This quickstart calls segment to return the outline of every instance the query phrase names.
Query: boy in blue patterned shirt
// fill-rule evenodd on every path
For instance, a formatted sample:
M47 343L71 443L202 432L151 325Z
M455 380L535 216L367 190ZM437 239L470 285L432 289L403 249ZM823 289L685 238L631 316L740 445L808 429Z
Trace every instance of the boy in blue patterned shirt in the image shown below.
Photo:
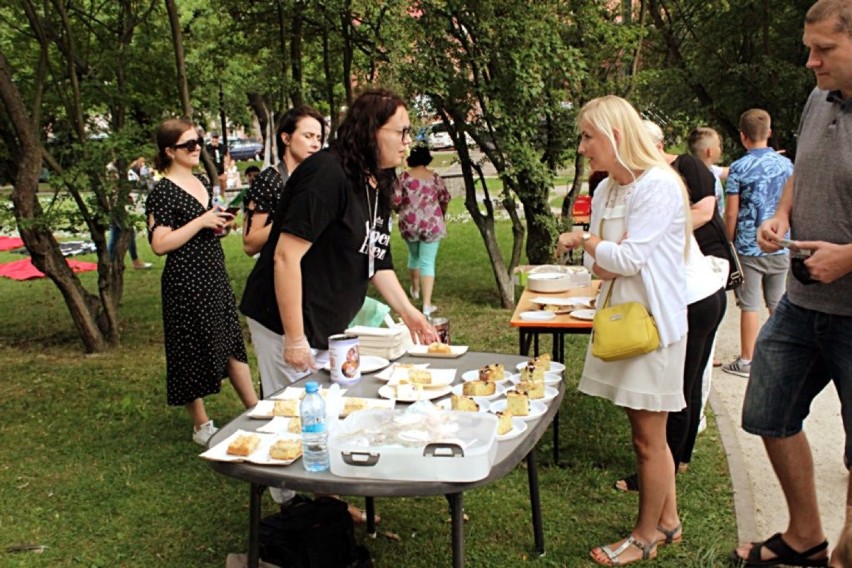
M785 291L788 260L785 248L773 253L763 253L757 243L757 228L774 215L784 187L793 170L792 162L767 145L771 132L771 118L763 109L750 109L742 114L739 121L740 139L747 151L746 155L731 164L726 187L725 221L728 237L734 244L743 267L744 283L734 291L741 311L740 326L741 354L736 360L723 366L725 372L745 377L749 376L754 347L760 327L759 314L761 292L768 309L772 312Z

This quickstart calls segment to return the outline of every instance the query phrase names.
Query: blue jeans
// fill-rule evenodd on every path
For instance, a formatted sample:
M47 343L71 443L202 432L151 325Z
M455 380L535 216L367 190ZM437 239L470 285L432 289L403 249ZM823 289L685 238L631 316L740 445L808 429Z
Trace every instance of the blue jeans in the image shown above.
M115 249L117 241L122 233L122 229L116 225L111 225L110 230L110 236L108 244L108 250L110 257L111 262L115 262ZM130 229L131 235L127 250L129 253L132 261L136 261L138 257L136 242L136 235L134 229Z
M409 250L408 265L408 270L419 270L421 276L435 276L435 263L438 250L440 243L440 239L432 242L414 241L406 241Z
M846 438L844 458L848 469L852 464L852 356L852 317L835 315L802 308L791 303L785 294L758 336L743 406L742 425L747 432L765 437L789 437L801 432L803 421L809 413L812 400L833 380L839 396Z

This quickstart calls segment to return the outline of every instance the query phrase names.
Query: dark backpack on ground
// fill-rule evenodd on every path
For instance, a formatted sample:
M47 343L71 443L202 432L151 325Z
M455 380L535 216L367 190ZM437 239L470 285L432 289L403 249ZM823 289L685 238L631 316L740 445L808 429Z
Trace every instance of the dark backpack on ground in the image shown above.
M319 497L313 500L302 496L298 496L282 507L281 512L262 519L259 532L260 558L283 568L372 568L372 563L369 552L365 547L357 545L354 533L354 524L345 502L327 497Z

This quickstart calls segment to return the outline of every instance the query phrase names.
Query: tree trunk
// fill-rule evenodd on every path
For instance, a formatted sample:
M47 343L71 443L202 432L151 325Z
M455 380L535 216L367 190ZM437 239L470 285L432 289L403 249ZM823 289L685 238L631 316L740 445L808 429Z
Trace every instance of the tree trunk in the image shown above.
M37 194L39 177L42 166L42 156L37 131L27 112L21 95L12 80L12 73L5 55L0 51L0 97L17 134L20 147L20 158L12 197L19 233L32 258L34 266L46 274L58 287L64 298L81 339L87 352L99 352L107 349L108 344L97 323L99 300L86 291L61 254L58 244L50 231L38 228L38 224L34 223L42 214Z
M303 18L300 10L297 9L293 15L291 40L290 44L292 79L292 86L290 92L293 103L293 106L299 106L303 104L303 97L302 90L303 86L302 57Z
M584 157L577 151L574 162L574 177L571 188L563 200L560 214L563 221L572 216L573 205L582 188L584 173Z
M526 251L528 260L532 264L546 264L552 262L556 243L556 232L553 215L548 201L549 187L536 187L536 183L521 171L512 189L519 197L523 206L527 224L527 236ZM527 190L522 193L517 191L517 187L523 187Z

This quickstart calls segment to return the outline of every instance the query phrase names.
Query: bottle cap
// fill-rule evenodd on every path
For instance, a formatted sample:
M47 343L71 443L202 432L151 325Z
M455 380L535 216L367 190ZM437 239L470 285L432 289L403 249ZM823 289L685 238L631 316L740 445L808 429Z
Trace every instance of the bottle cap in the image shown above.
M314 381L310 381L305 384L305 389L306 393L314 393L318 392L319 388L319 387L318 383Z

